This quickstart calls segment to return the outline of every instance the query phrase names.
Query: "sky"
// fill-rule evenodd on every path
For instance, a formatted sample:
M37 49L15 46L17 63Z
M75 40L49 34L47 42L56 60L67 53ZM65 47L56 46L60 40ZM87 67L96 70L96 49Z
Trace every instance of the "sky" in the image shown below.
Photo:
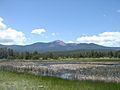
M34 43L39 42L50 42L56 40L61 40L67 43L93 43L105 46L116 47L120 47L120 0L0 0L0 44L9 45L25 45Z

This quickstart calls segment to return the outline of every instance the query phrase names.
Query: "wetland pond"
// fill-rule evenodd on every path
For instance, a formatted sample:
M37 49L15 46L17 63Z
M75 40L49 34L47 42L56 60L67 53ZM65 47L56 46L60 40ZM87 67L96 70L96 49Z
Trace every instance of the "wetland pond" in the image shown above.
M23 62L12 61L8 62L0 62L0 70L9 71L25 72L30 73L37 75L48 76L57 77L65 79L74 80L97 80L109 82L120 82L120 62L71 62L67 63L63 62L34 62L28 61L30 62Z

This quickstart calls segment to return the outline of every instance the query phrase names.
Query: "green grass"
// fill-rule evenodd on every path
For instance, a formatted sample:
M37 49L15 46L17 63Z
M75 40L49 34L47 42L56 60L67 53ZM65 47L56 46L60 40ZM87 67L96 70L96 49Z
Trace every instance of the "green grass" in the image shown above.
M79 81L64 80L59 78L47 77L37 76L29 74L22 73L8 72L4 71L0 71L0 90L120 90L120 83L116 83L108 82L110 83L99 81Z

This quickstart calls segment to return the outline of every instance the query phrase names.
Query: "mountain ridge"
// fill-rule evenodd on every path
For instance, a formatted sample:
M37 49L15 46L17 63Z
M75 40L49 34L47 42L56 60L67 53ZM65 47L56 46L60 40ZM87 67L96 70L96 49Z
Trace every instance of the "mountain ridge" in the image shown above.
M41 52L57 51L62 51L77 50L120 50L120 47L108 47L100 45L99 45L92 43L87 44L89 43L66 43L60 40L56 40L54 41L46 43L48 42L44 43L46 42L37 42L32 44L26 45L22 46L24 45L4 45L0 44L0 48L6 48L4 47L12 49L16 51L23 52L25 51L32 52L36 51Z

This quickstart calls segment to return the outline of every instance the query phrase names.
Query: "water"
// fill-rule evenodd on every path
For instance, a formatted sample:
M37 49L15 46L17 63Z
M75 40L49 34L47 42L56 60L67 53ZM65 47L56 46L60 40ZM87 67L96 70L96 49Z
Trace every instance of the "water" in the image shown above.
M113 81L120 82L120 65L119 63L111 64L99 64L93 63L95 64L90 63L84 64L86 63L82 63L78 64L80 63L74 64L76 63L71 64L61 63L63 64L58 63L60 64L55 63L51 64L53 63L48 64L50 63L44 64L32 63L30 64L29 62L24 64L24 63L21 64L20 62L18 63L13 64L15 63L10 64L12 63L6 64L7 63L0 65L0 69L3 70L13 71L22 72L27 72L32 73L37 75L48 76L58 77L60 78L72 80L96 80Z

